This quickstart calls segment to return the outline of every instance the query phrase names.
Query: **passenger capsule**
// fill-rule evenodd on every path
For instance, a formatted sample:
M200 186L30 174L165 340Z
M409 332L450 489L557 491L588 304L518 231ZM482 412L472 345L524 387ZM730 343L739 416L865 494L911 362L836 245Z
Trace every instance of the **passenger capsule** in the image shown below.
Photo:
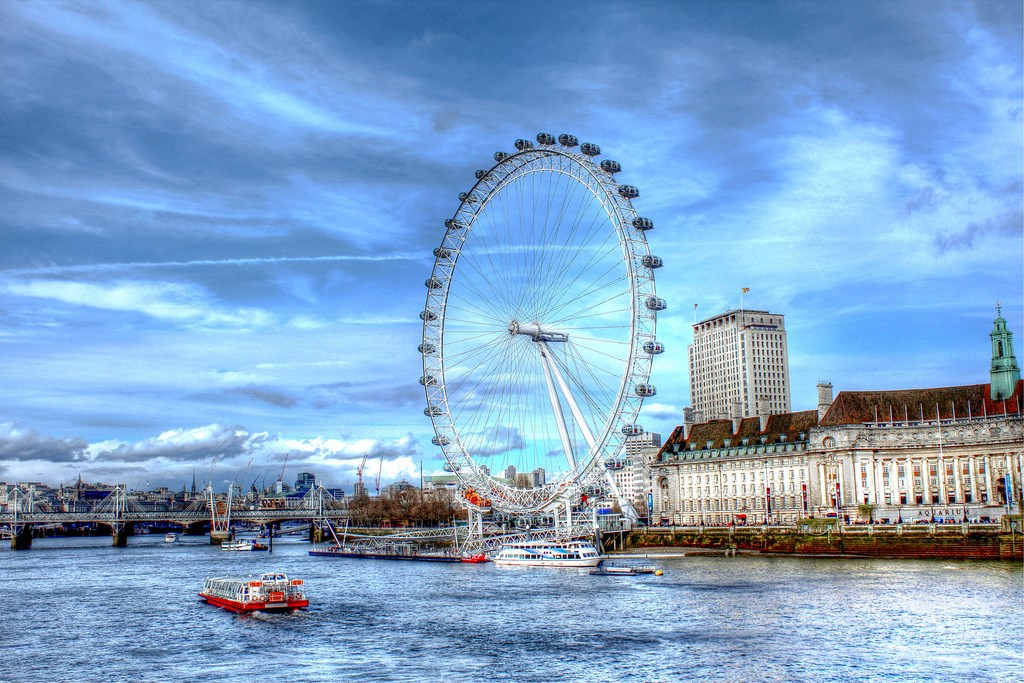
M538 133L536 137L537 142L542 145L551 145L555 144L555 138L552 134L546 133Z
M584 142L580 147L580 151L585 155L593 157L601 154L600 148L597 144Z
M429 417L437 417L442 415L444 411L440 406L432 405L424 409L424 414Z
M450 463L446 463L442 467L443 470L447 472L454 473L459 471L459 467Z
M437 315L432 310L426 309L419 314L420 319L426 322L433 321L437 319Z
M524 150L530 149L533 147L533 143L531 141L524 139L517 139L514 144L517 150L523 151Z
M483 177L487 175L487 171L480 169L478 169L475 173L475 177L479 180L483 178Z
M436 346L431 343L421 343L417 348L421 354L430 355L436 353Z
M651 355L655 355L663 353L665 349L664 345L657 340L645 341L642 347L645 353Z
M632 224L635 229L642 230L651 230L654 226L653 222L651 219L643 217L638 217L632 220Z
M479 200L476 196L471 193L463 192L459 194L459 200L463 202L472 204L478 202Z
M453 251L444 247L438 247L433 250L433 255L437 258L447 259L451 257Z
M501 162L510 156L508 153L503 152L499 151L499 152L494 153L493 157L497 162Z
M444 223L445 227L449 229L466 229L467 225L461 222L454 219L446 219Z
M645 267L653 269L662 267L663 263L662 259L658 256L652 255L645 255L642 259L641 263Z
M614 160L605 159L600 164L601 169L608 173L613 174L617 173L621 171L621 164Z
M627 199L634 199L640 196L639 190L637 187L630 185L620 185L618 188L618 193L623 197Z
M436 378L432 375L424 375L419 378L420 385L425 386L435 386L437 383Z
M650 384L640 384L636 386L635 391L636 395L640 397L650 397L656 395L657 391L655 386Z
M643 434L644 432L643 428L638 424L626 424L621 429L622 433L627 436L637 436Z
M645 305L649 310L656 311L666 310L667 304L665 300L659 297L654 296L646 297Z
M429 289L439 289L443 288L443 284L439 278L432 277L425 281L425 286Z
M562 146L567 147L574 147L578 145L578 140L574 135L566 134L562 134L558 136L558 141Z
M448 445L451 441L446 437L436 436L431 439L431 443L436 446Z
M604 463L606 469L612 471L618 471L624 469L624 460L617 458L607 458Z

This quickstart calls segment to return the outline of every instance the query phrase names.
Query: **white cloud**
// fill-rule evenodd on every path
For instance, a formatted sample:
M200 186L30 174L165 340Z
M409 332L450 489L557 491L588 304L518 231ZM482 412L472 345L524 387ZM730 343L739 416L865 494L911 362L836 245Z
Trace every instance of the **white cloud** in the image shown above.
M223 307L204 289L196 285L178 282L124 280L102 283L33 279L35 280L8 279L0 282L0 291L11 295L55 300L68 305L124 312L138 313L169 322L210 326L242 326L265 327L274 323L274 317L268 312L253 308L236 308L232 310Z

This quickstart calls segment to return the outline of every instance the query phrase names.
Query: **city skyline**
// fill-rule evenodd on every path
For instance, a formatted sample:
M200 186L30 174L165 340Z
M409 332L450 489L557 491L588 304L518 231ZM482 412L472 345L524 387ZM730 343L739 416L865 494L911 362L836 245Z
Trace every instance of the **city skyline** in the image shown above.
M907 2L885 4L715 2L587 3L96 3L77 8L51 2L0 5L0 49L7 75L2 111L0 287L4 380L0 389L0 481L97 481L179 486L193 471L218 486L244 470L254 477L310 471L326 484L350 487L365 453L381 464L383 482L442 471L420 387L420 311L442 225L494 153L540 132L576 134L622 164L621 180L641 188L636 208L655 221L650 250L665 259L656 286L670 307L657 320L666 352L655 360L652 378L659 394L646 402L640 421L649 431L671 434L688 402L687 352L693 320L741 306L786 315L793 411L816 407L816 382L829 380L837 391L922 388L987 383L990 333L997 300L1020 349L1024 317L1022 222L1021 47L1024 25L1020 4Z

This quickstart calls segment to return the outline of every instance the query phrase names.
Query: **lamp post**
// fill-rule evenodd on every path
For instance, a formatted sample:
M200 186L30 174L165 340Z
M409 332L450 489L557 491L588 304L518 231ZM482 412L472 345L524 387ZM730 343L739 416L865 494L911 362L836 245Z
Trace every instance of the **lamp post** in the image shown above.
M764 469L763 473L764 481L765 516L765 524L767 525L771 523L771 496L770 487L768 481L768 460L767 457L764 461Z
M718 489L718 499L716 504L717 510L717 521L719 526L723 526L724 498L724 486L722 472L722 463L720 461L716 463L717 467Z
M830 453L823 458L823 464L825 475L825 487L831 497L837 520L841 519L842 504L841 495L841 489L839 481L839 471L840 463L837 459L834 454Z

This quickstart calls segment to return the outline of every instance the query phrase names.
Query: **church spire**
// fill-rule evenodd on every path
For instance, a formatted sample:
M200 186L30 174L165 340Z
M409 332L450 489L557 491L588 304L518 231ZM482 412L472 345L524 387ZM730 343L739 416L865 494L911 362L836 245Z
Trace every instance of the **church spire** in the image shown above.
M990 372L990 398L995 401L1013 397L1017 384L1021 378L1020 370L1013 351L1012 338L1013 334L1007 327L1006 321L1001 315L1001 303L996 303L997 317L994 322L994 328L990 334L992 349L992 356Z

